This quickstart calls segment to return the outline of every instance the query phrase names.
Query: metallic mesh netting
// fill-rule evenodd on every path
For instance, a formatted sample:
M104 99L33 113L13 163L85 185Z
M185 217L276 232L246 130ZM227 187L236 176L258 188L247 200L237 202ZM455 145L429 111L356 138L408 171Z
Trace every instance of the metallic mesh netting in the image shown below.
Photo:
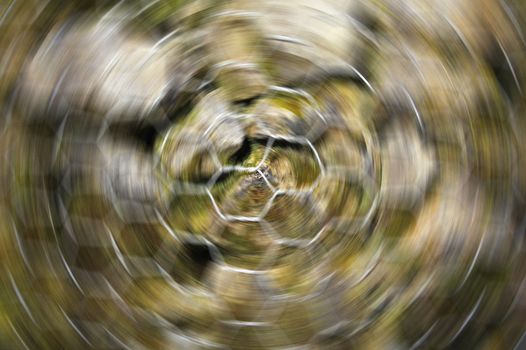
M0 349L391 349L444 348L521 349L526 347L526 260L524 248L526 195L525 110L526 55L523 28L526 23L526 6L520 1L470 0L287 0L202 0L112 1L6 0L0 4L1 197L0 214Z

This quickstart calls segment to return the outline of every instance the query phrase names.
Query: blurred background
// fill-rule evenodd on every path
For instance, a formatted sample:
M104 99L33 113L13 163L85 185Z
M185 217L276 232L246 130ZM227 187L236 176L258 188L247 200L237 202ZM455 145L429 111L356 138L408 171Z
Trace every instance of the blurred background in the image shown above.
M0 0L0 295L0 349L526 349L526 152L526 52L525 48L526 2L519 0L130 0Z

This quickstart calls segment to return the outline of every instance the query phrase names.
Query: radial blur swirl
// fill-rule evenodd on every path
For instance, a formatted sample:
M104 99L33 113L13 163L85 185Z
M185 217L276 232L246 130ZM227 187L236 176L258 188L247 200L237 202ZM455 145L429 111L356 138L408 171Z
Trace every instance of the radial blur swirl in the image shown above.
M0 4L0 185L0 349L526 349L526 131L526 40L526 5L520 0L339 0L98 0L6 0Z

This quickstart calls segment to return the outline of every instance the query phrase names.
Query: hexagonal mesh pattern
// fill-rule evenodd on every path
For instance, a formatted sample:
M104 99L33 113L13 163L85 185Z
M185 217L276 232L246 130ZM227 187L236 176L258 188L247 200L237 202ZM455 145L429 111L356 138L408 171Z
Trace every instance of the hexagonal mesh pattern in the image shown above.
M0 39L2 53L0 95L2 111L0 241L0 343L7 348L184 349L522 348L525 340L524 215L526 187L523 157L525 54L522 31L526 10L520 2L484 0L477 9L468 1L273 1L269 0L113 2L84 1L66 6L60 1L13 1L0 6L0 27L7 37Z

